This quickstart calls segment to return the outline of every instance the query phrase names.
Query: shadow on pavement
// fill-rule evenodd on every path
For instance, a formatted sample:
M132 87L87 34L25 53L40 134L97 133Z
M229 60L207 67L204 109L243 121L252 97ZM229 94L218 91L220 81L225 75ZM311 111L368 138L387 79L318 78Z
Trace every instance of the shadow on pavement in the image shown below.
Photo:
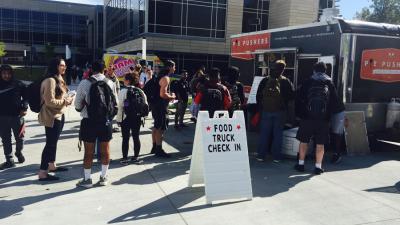
M392 186L383 187L371 189L364 190L366 191L369 192L378 192L387 193L400 194L400 182L397 182L396 184Z
M0 197L0 219L6 218L11 216L15 216L22 212L24 209L24 207L39 202L52 199L53 198L78 192L84 190L79 188L78 188L75 188L67 190L53 193L51 193L45 194L37 196L33 196L25 197L20 198L11 200L2 200Z

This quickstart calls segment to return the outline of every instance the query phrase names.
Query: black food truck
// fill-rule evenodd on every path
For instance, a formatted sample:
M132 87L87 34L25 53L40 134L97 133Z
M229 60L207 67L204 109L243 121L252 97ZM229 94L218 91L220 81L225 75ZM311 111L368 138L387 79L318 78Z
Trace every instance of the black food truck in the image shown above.
M391 99L400 97L400 25L384 24L336 19L329 22L321 22L298 26L288 27L241 34L231 36L231 50L230 65L239 67L241 72L241 80L246 86L248 92L255 76L264 76L268 74L270 63L278 59L284 59L287 64L285 74L293 83L296 88L306 79L311 76L314 63L321 61L326 62L329 76L330 74L346 107L346 111L364 111L368 133L385 130L386 108Z

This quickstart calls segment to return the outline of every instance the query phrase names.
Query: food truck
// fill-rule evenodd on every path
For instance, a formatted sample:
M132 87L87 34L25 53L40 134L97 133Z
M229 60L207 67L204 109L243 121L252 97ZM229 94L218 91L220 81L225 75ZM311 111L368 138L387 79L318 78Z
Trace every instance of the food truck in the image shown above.
M328 68L328 72L338 90L339 95L345 104L347 111L364 111L368 132L385 130L385 124L387 105L391 99L400 97L400 25L385 24L337 19L332 19L327 21L303 25L240 34L231 36L231 50L230 65L239 67L241 72L241 81L246 85L251 86L255 76L264 76L269 74L269 64L278 59L283 59L288 64L284 73L293 83L296 88L312 75L313 65L319 61L325 62Z
M125 74L129 72L130 71L130 67L135 67L135 66L142 58L140 54L136 55L120 54L115 54L105 53L103 57L104 62L105 60L106 68L109 68L111 65L114 69L114 71L116 75L120 81L123 80ZM162 67L163 65L162 61L156 56L154 55L148 55L146 58L147 64L150 68L154 69L154 67Z

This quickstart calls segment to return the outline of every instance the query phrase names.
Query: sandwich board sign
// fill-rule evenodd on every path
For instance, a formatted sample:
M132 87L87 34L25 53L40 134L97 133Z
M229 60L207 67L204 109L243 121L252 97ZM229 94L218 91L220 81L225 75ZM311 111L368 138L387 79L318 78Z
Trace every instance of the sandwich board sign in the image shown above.
M206 200L207 204L212 204L213 201L240 199L244 198L250 200L253 196L252 191L247 142L246 133L246 129L243 111L235 111L231 119L227 111L218 111L214 113L214 118L210 118L208 111L200 111L198 117L195 134L189 177L189 186L204 184Z

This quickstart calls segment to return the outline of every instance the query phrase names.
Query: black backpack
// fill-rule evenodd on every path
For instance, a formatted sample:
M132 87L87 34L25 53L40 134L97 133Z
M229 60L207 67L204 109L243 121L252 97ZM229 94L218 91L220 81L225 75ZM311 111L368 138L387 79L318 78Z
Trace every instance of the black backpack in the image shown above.
M129 117L133 116L134 117L146 117L149 113L149 107L146 103L144 94L137 88L135 87L129 87L127 93L127 97L124 102L124 113Z
M323 81L313 80L307 93L307 110L308 118L314 120L325 120L328 116L328 108L330 92L329 91L329 87L327 83Z
M236 83L234 84L227 84L228 90L229 90L232 101L232 103L230 109L231 111L240 110L241 110L242 106L241 105L241 100L239 95L239 91L238 84Z
M154 104L158 98L160 93L159 88L159 80L155 77L154 77L148 81L143 88L143 90L146 96L147 96L147 100L150 105Z
M223 110L224 102L224 91L220 84L216 87L210 87L208 86L204 88L201 103L201 110L206 110L208 111L210 116L213 116L214 112L219 110Z
M92 77L88 79L91 83L89 94L89 100L90 98L89 104L87 107L88 115L89 119L95 122L99 122L100 123L112 120L117 113L118 109L116 99L114 95L113 91L107 83L107 79L102 80L98 81Z
M30 108L32 112L39 113L41 109L42 106L41 101L41 86L42 82L47 78L44 77L37 80L30 84L27 88L27 94L29 105ZM53 78L54 79L58 82L57 79Z

